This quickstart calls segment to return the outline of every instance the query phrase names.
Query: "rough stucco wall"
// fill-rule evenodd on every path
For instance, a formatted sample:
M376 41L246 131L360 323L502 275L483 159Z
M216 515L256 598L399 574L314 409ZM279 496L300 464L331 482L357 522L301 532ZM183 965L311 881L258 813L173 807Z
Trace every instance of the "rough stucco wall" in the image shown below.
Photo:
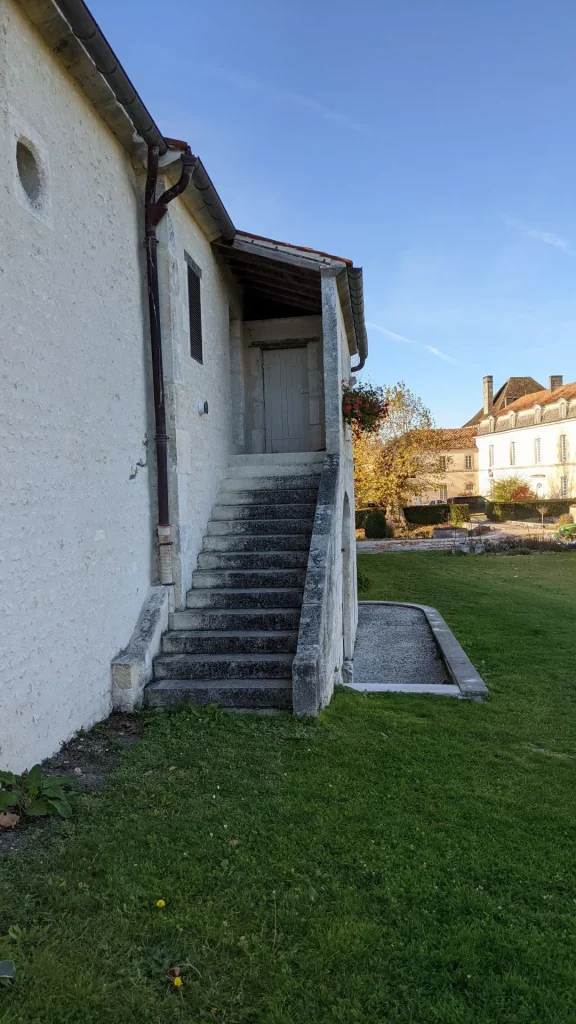
M497 480L516 474L525 478L527 483L535 490L538 483L542 483L542 497L559 497L561 492L561 476L568 476L568 498L576 494L576 419L567 419L551 423L545 423L477 437L479 477L479 493L489 497L492 479ZM564 434L568 438L568 463L560 463L560 438ZM535 464L535 438L541 438L541 463ZM514 440L516 448L515 466L510 466L510 444ZM494 467L489 466L489 446L494 444ZM488 476L491 467L493 472L493 477Z
M159 246L158 250L162 311L163 351L169 437L171 518L174 529L173 562L176 580L175 607L183 607L214 500L234 450L232 431L232 398L230 346L230 307L234 307L235 299L213 254L210 244L181 200L175 200L158 229ZM203 364L198 363L190 354L186 252L201 270L201 304L203 347ZM199 415L198 402L207 400L209 405L209 415Z
M19 8L5 2L0 12L0 195L2 200L4 254L0 271L2 298L0 317L0 445L1 451L0 648L0 767L20 770L49 755L77 730L108 714L110 698L110 660L129 640L148 590L151 572L151 532L148 469L142 468L130 479L137 462L146 460L147 411L138 204L133 173L124 153L73 82L53 58ZM40 210L32 210L17 177L15 153L17 137L24 136L39 152L44 174L44 204Z

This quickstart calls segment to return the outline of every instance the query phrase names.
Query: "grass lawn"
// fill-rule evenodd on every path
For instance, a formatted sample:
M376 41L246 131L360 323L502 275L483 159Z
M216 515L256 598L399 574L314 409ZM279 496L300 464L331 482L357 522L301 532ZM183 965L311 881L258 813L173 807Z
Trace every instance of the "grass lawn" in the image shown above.
M366 597L414 600L438 607L491 687L491 698L484 705L430 696L362 695L342 690L317 722L306 723L284 716L270 719L188 710L146 716L143 739L130 750L104 793L77 795L75 816L0 859L0 934L13 936L0 945L0 957L16 961L17 985L0 991L1 1024L207 1024L571 1024L576 1023L576 641L576 556L452 558L432 552L361 556L361 567L374 581ZM181 965L183 985L175 989L164 977L167 967Z

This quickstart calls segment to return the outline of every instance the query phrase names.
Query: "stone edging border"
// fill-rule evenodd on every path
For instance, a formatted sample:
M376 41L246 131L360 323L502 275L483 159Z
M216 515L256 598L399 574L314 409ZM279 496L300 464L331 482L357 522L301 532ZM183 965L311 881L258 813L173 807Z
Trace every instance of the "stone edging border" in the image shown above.
M463 698L481 701L489 694L488 688L443 618L435 608L421 604L406 602L369 600L360 602L367 605L384 605L414 608L424 613L452 681L458 687Z

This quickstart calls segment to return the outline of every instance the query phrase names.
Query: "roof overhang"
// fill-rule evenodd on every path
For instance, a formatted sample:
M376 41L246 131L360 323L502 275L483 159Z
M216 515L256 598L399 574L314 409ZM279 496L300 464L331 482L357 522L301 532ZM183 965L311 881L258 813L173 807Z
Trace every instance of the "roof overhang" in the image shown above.
M248 294L292 308L301 315L322 314L322 297L321 282L322 272L331 271L336 279L350 354L359 356L360 362L354 369L361 369L367 359L367 338L364 317L362 270L352 266L351 261L325 253L238 231L230 243L217 243L216 248L222 261Z
M190 183L182 199L211 242L218 241L221 257L244 287L288 306L295 305L307 313L321 313L321 272L326 269L335 271L350 353L358 354L360 362L354 369L362 369L368 352L363 299L362 270L353 266L351 261L325 253L237 231L202 162L198 158ZM161 166L168 177L172 177L172 168L183 151L191 151L187 143L164 137L137 92L83 0L17 0L50 49L76 81L111 131L136 163L143 155L143 145L158 147Z

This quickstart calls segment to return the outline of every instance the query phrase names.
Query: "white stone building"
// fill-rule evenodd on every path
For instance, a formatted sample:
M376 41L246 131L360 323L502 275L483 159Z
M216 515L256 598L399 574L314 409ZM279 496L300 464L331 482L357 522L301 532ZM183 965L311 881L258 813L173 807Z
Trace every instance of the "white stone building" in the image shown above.
M576 383L564 384L561 376L551 376L548 389L539 388L514 399L495 411L492 395L492 377L484 378L485 400L483 414L478 420L476 441L478 452L480 493L489 497L493 482L514 475L520 475L537 495L543 498L557 498L570 499L576 497Z
M106 716L112 706L129 710L143 699L154 705L190 698L236 706L282 706L313 715L326 703L352 656L357 616L354 554L354 498L350 431L341 422L341 382L367 359L361 271L344 259L236 231L201 161L183 143L163 137L81 0L5 0L0 10L0 184L4 249L0 280L0 426L2 535L0 551L0 767L19 771L54 752L76 730Z

